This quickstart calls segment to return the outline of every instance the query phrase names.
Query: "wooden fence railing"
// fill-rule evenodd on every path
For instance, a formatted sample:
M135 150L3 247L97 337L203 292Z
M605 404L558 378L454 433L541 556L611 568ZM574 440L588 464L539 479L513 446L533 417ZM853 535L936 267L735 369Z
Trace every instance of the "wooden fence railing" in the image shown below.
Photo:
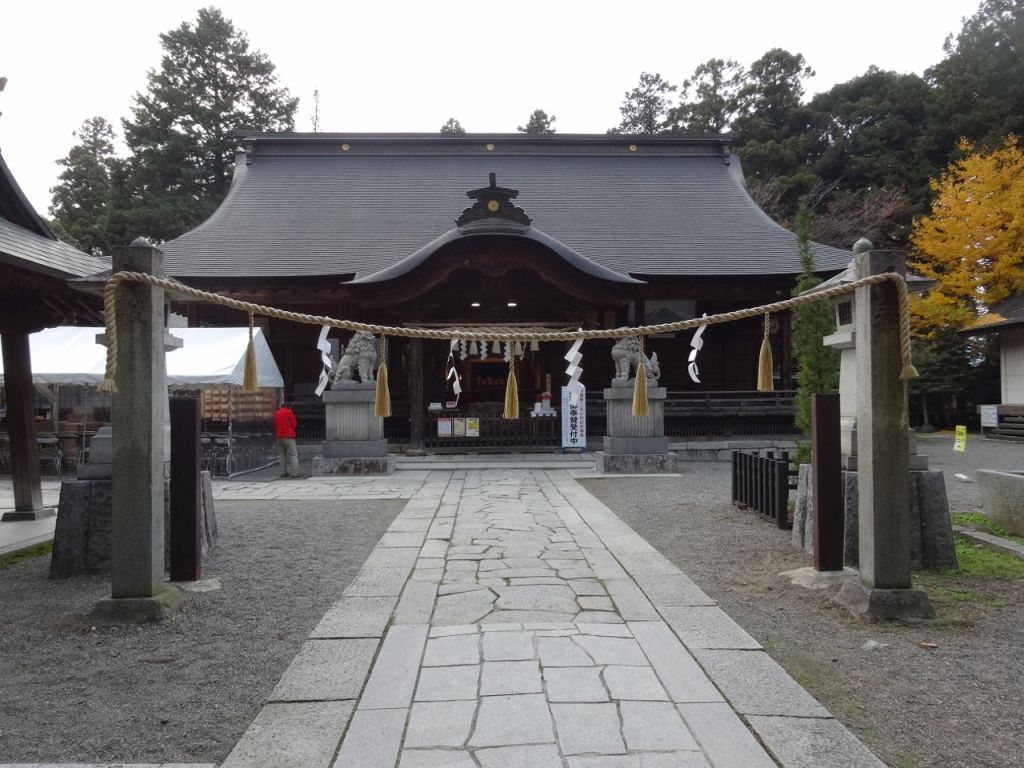
M732 451L732 503L738 507L753 509L773 521L780 530L792 528L788 507L791 472L788 452L781 452L777 457L775 451Z

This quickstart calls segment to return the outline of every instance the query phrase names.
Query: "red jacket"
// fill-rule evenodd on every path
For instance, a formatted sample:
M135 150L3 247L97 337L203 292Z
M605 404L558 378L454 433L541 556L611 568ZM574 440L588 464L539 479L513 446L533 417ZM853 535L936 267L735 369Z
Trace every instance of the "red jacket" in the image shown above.
M274 415L273 419L275 435L277 439L284 438L295 438L296 434L297 420L292 410L289 408L282 406Z

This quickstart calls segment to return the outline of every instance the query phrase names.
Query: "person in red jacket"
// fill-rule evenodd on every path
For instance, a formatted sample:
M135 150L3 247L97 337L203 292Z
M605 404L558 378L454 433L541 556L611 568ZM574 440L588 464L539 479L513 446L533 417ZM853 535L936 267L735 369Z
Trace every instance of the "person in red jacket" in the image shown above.
M291 408L290 403L284 402L274 415L273 419L276 441L281 464L281 478L301 477L296 444L296 436L297 420Z

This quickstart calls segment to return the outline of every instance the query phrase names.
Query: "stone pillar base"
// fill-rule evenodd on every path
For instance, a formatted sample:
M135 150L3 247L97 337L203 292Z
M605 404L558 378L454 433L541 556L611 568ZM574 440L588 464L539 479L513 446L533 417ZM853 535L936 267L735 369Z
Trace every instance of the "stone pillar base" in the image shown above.
M314 457L312 464L312 476L343 475L391 475L395 470L395 457L391 455L376 457Z
M870 622L889 620L928 620L937 618L934 609L925 591L919 588L893 589L872 588L866 585L859 578L847 580L834 600L846 607L854 616Z
M388 444L386 439L368 440L349 439L325 440L322 445L322 457L331 459L340 458L383 457L388 454Z
M35 510L18 510L5 512L0 518L0 522L32 521L54 517L56 516L56 509L52 507L45 507Z
M599 451L595 453L597 471L607 474L663 474L674 473L678 472L677 456L673 453L656 454L652 453L628 454L611 454Z
M171 588L160 591L151 597L121 598L108 597L99 601L90 615L91 620L108 624L139 624L156 622L164 620L181 610L181 598L178 590Z
M668 452L668 441L666 437L621 437L605 436L603 440L605 454L658 454L663 455Z

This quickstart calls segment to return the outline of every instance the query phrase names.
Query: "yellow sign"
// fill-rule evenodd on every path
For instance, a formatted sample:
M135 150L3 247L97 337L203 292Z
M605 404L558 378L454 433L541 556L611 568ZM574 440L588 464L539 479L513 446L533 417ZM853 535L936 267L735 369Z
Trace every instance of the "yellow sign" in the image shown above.
M965 452L966 448L967 433L967 429L965 425L958 425L955 429L955 438L954 451Z

